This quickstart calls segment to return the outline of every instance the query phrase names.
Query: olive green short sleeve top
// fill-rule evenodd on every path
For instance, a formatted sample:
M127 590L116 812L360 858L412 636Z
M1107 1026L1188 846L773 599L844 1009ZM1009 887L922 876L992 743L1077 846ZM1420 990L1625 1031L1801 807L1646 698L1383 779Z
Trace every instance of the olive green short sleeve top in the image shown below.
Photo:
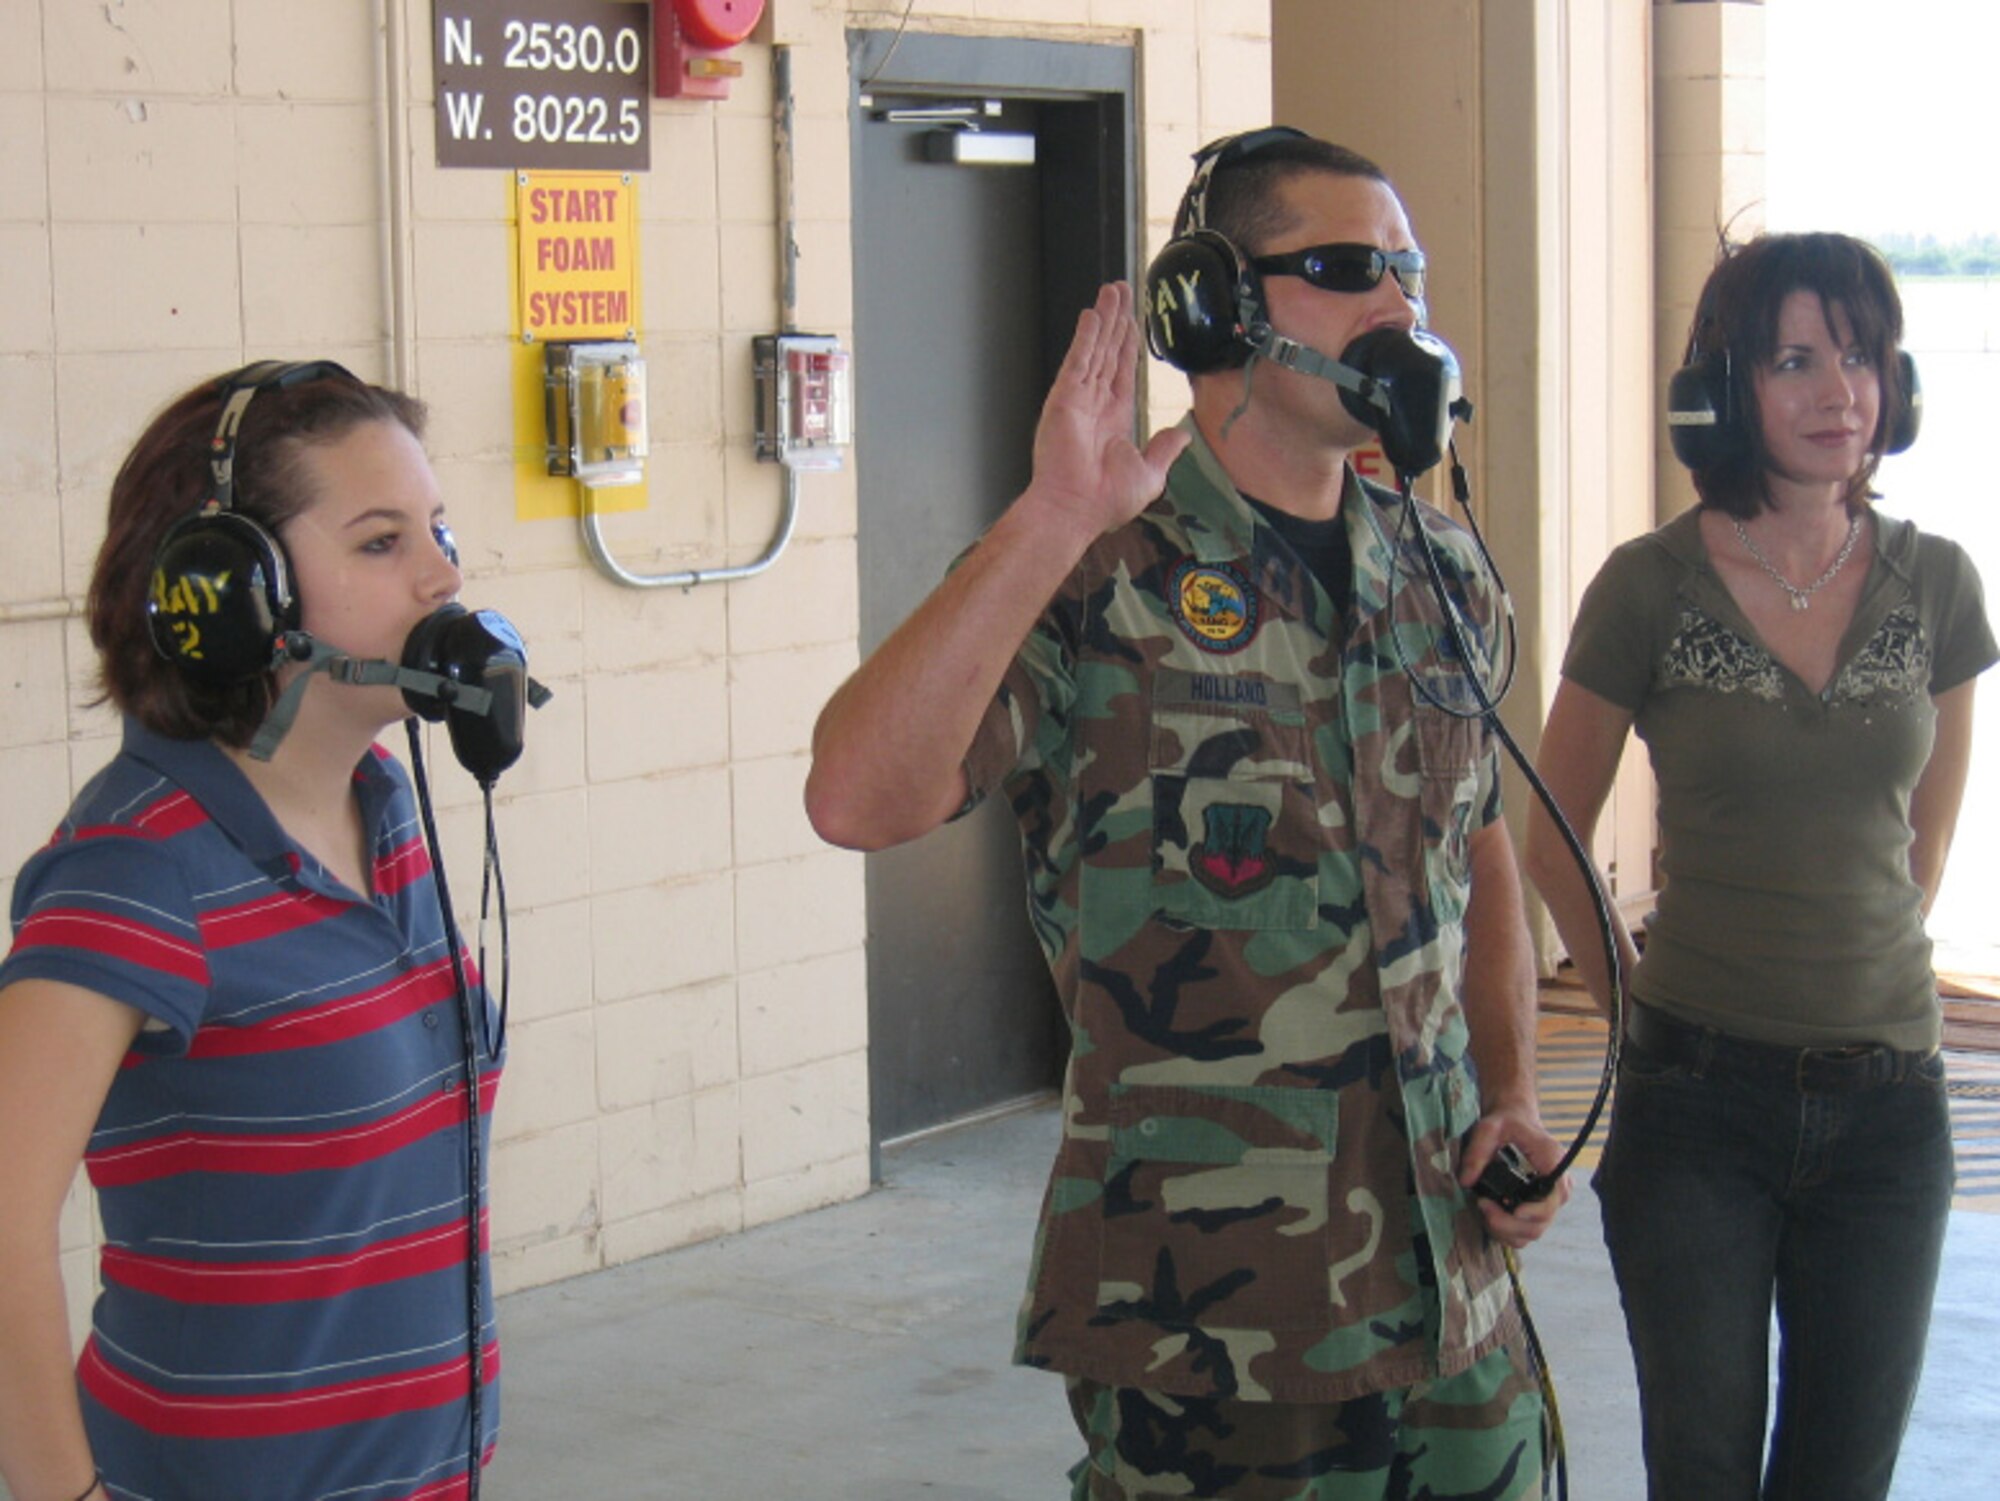
M1563 667L1564 677L1634 714L1634 728L1647 747L1658 786L1661 888L1632 987L1634 995L1673 1014L1753 1039L1806 1047L1873 1041L1918 1050L1938 1043L1940 1016L1919 888L1909 872L1910 798L1932 752L1936 698L2000 658L1985 612L1979 576L1959 546L1877 513L1875 559L1829 686L1816 695L1767 651L1709 564L1694 511L1614 551L1583 597Z

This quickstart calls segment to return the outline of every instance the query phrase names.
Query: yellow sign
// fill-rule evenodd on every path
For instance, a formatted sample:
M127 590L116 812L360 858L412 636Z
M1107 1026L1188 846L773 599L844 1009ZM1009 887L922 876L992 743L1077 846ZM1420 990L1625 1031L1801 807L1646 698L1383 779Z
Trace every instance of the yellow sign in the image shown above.
M626 172L521 172L514 177L513 358L516 517L523 520L574 517L580 513L581 487L576 481L548 474L544 345L554 341L637 340L641 324L635 178ZM644 482L598 490L594 508L601 512L641 510L648 504Z
M517 289L516 333L534 340L635 339L637 327L636 191L629 173L521 173L516 184Z

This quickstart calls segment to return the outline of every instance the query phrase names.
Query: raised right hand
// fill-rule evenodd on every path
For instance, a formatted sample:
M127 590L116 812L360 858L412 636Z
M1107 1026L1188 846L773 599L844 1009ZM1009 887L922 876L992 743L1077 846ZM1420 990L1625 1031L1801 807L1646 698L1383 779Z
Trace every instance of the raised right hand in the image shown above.
M1131 285L1122 281L1104 285L1093 306L1080 313L1075 335L1042 410L1033 446L1033 477L1021 500L1078 529L1081 536L1093 539L1131 519L1163 491L1168 470L1190 439L1177 428L1155 433L1142 449L1134 443L1136 374L1140 335L1133 313Z

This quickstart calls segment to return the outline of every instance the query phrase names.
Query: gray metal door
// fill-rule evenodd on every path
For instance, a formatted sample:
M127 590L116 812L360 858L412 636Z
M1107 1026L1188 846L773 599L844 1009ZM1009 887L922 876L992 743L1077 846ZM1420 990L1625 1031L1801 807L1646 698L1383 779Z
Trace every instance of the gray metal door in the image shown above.
M1041 97L952 84L991 71L996 50L1019 66L1024 44L905 37L894 81L875 78L855 96L856 422L862 651L870 651L902 621L1027 481L1034 420L1075 315L1104 277L1125 274L1123 207L1123 98ZM877 1144L1048 1090L1059 1081L1067 1037L1040 952L1028 927L1016 824L1002 798L960 821L867 862L872 1134ZM1034 165L975 166L934 159L970 118L984 134L1031 138L1037 147ZM868 79L869 37L855 36L856 79ZM1075 190L1077 178L1114 185L1112 196ZM1123 49L1043 47L1044 51L1098 53ZM1107 111L1122 127L1104 130Z

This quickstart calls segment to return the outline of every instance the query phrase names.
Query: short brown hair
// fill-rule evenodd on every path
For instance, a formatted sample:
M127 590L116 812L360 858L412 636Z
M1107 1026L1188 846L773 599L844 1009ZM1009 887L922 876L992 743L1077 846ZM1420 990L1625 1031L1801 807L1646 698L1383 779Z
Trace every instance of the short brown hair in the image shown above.
M87 623L99 657L97 703L108 702L158 734L180 739L212 738L233 747L247 746L276 698L272 674L221 688L194 682L160 655L153 644L146 607L155 554L169 528L198 509L216 493L209 458L230 376L205 381L176 399L149 424L126 457L111 487L106 536L96 559L87 599ZM416 399L338 373L262 391L246 405L235 439L233 508L273 534L317 499L303 456L371 422L394 422L421 440L427 411Z
M1747 521L1769 506L1766 473L1770 462L1755 390L1755 372L1769 363L1776 349L1781 307L1794 290L1814 293L1830 322L1832 308L1839 307L1879 376L1880 409L1867 460L1855 476L1845 499L1851 507L1867 499L1893 415L1909 400L1896 354L1903 332L1903 310L1890 267L1874 246L1844 233L1767 233L1735 247L1726 244L1699 297L1689 337L1687 360L1722 355L1727 374L1730 406L1748 441L1734 444L1715 464L1690 470L1702 505Z
M1262 253L1271 240L1291 227L1291 216L1277 190L1285 183L1297 177L1320 174L1371 179L1393 188L1384 170L1368 158L1348 148L1309 136L1281 136L1217 167L1207 187L1204 214L1205 226L1222 234L1246 256Z

